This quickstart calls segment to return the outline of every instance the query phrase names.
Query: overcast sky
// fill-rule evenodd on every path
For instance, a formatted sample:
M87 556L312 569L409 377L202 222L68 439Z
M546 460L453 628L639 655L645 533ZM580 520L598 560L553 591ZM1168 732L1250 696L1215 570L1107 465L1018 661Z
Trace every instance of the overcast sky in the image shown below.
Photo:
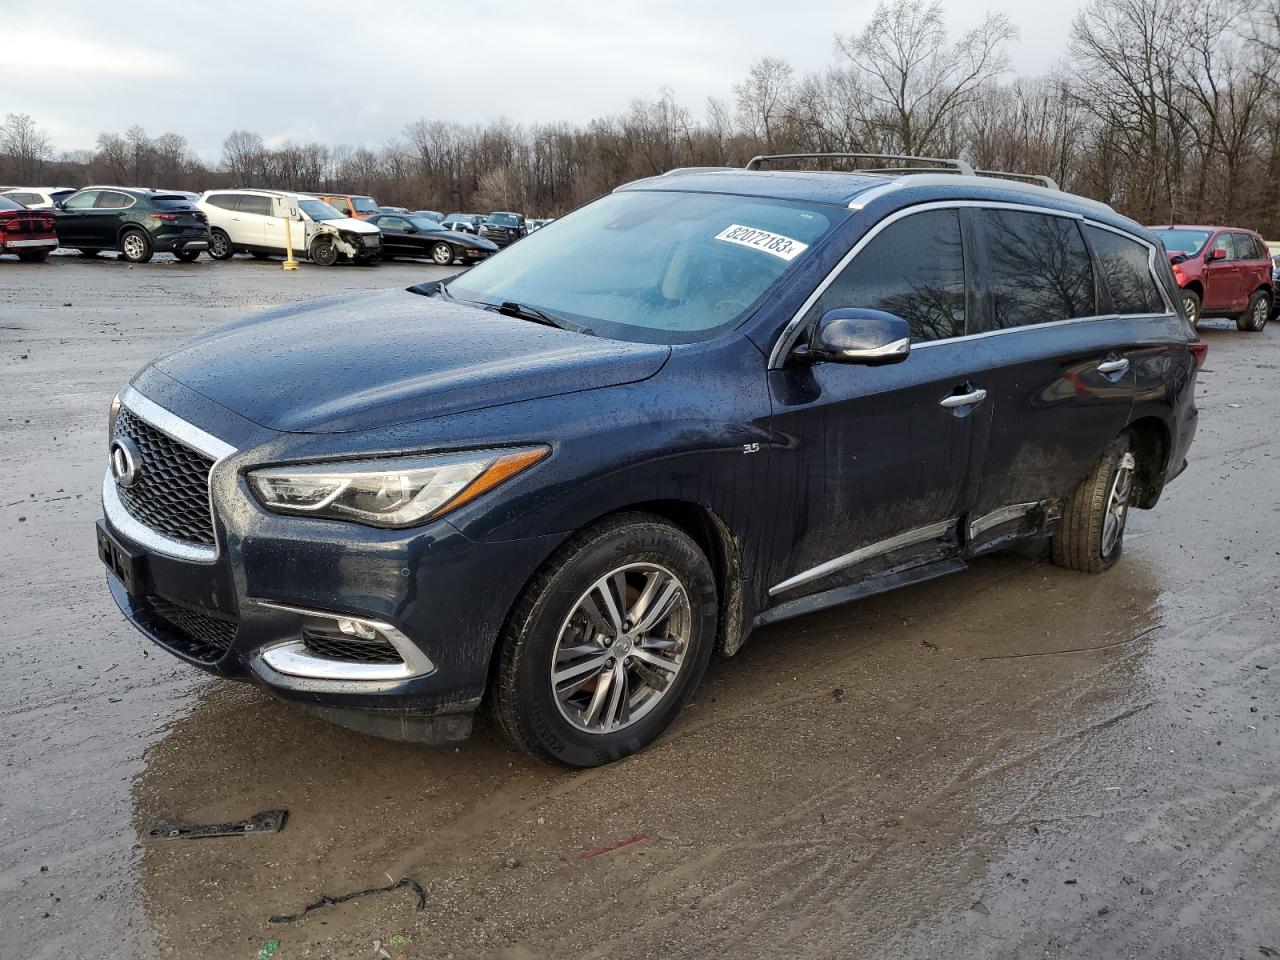
M29 113L49 131L58 150L92 147L97 132L141 124L153 136L170 130L183 134L206 160L218 160L224 135L239 127L259 132L272 143L287 137L338 144L378 146L399 135L405 123L420 118L469 121L506 117L516 122L579 121L624 110L634 96L654 97L664 84L700 118L708 96L727 97L753 60L764 55L781 56L802 73L832 62L835 32L855 32L870 19L875 0L543 0L316 2L217 0L128 0L0 0L0 113ZM1065 52L1069 23L1083 0L1029 3L1024 0L943 0L949 23L958 30L975 25L989 8L1008 12L1022 34L1011 52L1015 72L1038 75Z

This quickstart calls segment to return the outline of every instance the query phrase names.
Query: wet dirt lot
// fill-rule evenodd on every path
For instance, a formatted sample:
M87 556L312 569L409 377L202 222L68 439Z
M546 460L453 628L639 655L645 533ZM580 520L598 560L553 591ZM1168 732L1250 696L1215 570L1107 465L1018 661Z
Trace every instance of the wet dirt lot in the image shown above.
M1276 423L1280 328L1249 336L1208 321L1209 363L1200 376L1200 429L1189 467L1154 511L1133 514L1124 558L1101 578L1069 573L1022 554L989 557L961 574L759 631L735 659L714 661L701 695L661 741L639 757L585 773L540 764L510 750L486 724L460 749L429 749L374 740L301 716L252 687L209 678L154 648L121 619L105 588L93 545L108 399L136 368L189 335L258 307L358 288L399 286L445 273L426 264L282 271L252 260L135 265L62 256L43 266L0 261L0 673L0 958L254 957L273 938L280 958L377 956L374 940L392 957L602 958L801 957L1263 957L1280 955L1280 438ZM151 820L229 821L275 807L290 811L281 834L139 844ZM424 911L406 887L318 910L289 925L269 922L317 900L405 878L417 879L428 896Z

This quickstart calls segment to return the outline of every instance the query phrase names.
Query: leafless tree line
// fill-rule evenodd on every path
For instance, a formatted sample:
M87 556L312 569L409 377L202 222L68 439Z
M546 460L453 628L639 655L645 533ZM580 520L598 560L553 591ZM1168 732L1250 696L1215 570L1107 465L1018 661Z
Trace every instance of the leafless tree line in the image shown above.
M369 193L385 203L445 210L519 209L534 215L557 215L630 180L682 166L742 164L755 154L793 152L882 152L965 158L978 167L1051 175L1066 189L1103 200L1142 222L1229 222L1280 235L1280 0L1207 0L1191 5L1173 0L1092 0L1073 22L1068 56L1039 78L1008 78L1008 51L1017 34L1005 14L991 14L975 29L956 35L937 1L884 0L863 31L835 38L833 61L825 70L801 75L780 58L760 58L726 100L711 99L701 120L664 88L655 99L636 99L624 113L579 124L517 125L505 120L470 125L421 119L406 125L400 138L377 149L290 142L269 146L258 133L236 129L225 139L220 165L206 167L176 132L150 138L141 127L99 135L96 150L54 155L50 140L29 116L11 114L0 128L0 182L111 182L190 189L237 185Z

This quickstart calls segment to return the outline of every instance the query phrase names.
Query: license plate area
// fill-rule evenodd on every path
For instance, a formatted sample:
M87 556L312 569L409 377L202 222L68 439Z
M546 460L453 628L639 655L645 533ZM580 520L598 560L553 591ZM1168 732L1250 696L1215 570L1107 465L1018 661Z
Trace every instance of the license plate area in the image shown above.
M130 596L140 595L143 591L145 568L143 554L128 548L113 535L102 521L98 521L96 528L98 554L103 563L116 575Z

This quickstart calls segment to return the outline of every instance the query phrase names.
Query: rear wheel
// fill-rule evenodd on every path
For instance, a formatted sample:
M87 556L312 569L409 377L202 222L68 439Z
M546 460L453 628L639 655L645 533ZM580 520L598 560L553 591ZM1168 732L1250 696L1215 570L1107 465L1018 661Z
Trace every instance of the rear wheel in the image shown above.
M125 231L120 240L120 250L126 260L132 263L145 263L151 260L153 252L151 243L145 232L137 229L130 229Z
M1201 304L1202 302L1200 296L1193 290L1184 289L1182 292L1182 304L1187 317L1193 329L1198 329L1198 324L1200 320Z
M1261 332L1265 327L1271 314L1271 298L1265 291L1259 290L1254 292L1250 299L1245 311L1236 318L1237 329L1248 332Z
M503 634L491 702L499 725L513 744L537 756L577 766L594 766L622 758L648 745L673 721L702 678L714 644L717 619L716 586L709 563L695 542L684 532L652 515L627 513L575 535L535 576L514 610Z
M234 247L227 233L220 229L216 228L211 231L209 249L209 254L213 259L223 261L231 259L234 255Z
M201 251L197 250L178 250L173 253L179 261L188 263L193 262L198 259Z
M431 252L431 258L436 264L446 266L452 263L455 258L453 247L446 243L440 242L433 245Z
M1110 568L1120 558L1137 463L1130 434L1124 433L1109 444L1099 463L1065 503L1052 543L1052 559L1055 564L1082 572L1100 573Z
M338 261L338 250L332 241L326 237L321 237L316 240L311 247L310 258L316 264L322 266L332 266Z
M43 262L49 257L49 251L44 250L40 251L26 251L18 253L19 260L23 262Z

